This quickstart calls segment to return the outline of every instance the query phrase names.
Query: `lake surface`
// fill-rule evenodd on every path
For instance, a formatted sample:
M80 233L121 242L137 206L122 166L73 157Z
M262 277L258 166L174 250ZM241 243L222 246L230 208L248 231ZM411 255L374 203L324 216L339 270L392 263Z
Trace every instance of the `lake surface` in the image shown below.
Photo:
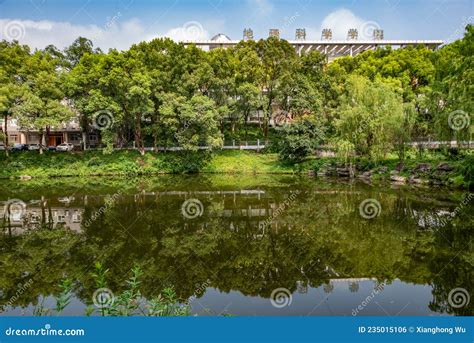
M193 313L201 315L393 315L473 315L474 258L473 247L474 202L463 193L440 188L412 188L408 186L375 185L289 176L165 176L131 179L109 178L12 181L0 180L0 293L1 315L31 315L39 305L54 307L61 279L68 277L74 281L74 298L63 315L84 315L85 306L92 304L92 295L96 289L92 274L96 260L102 262L107 269L107 285L116 295L124 290L132 268L138 265L143 269L141 292L148 299L156 297L164 287L173 286L181 301L189 301Z

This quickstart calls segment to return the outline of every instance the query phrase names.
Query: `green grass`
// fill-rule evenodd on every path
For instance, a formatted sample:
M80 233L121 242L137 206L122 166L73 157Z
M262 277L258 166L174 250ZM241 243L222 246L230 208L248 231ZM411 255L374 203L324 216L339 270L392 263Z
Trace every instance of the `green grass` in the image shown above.
M290 174L299 172L309 162L293 165L285 164L278 160L278 154L270 153L259 153L247 151L231 150L222 151L215 155L202 171L210 173L250 174Z
M143 157L137 151L118 151L108 155L95 151L88 152L66 153L48 152L40 156L37 152L22 152L12 153L7 159L3 154L0 158L0 178L19 177L25 175L36 177L101 176L110 175L150 175L164 173L183 173L194 172L244 174L257 174L276 173L289 174L301 171L302 165L286 165L279 162L277 154L267 154L243 151L221 151L211 154L202 152L188 153L146 153Z
M196 173L207 173L245 175L266 174L295 174L306 173L311 170L317 171L326 164L334 164L340 161L334 158L319 158L311 157L299 163L293 164L284 163L278 159L278 155L274 153L259 153L251 151L229 150L224 150L211 153L202 151L194 152L179 152L157 153L147 152L143 157L136 151L118 151L106 155L98 151L67 153L47 152L43 155L33 152L19 152L13 153L7 158L4 154L0 154L0 178L14 178L27 175L36 178L104 176L130 176L165 174ZM408 177L419 163L430 163L433 169L420 176L424 179L435 181L459 187L471 188L474 183L473 176L473 155L471 154L449 158L439 153L433 153L418 157L411 157L405 160L400 175ZM374 174L374 180L380 179L385 180L389 179L390 171L395 170L399 162L395 156L389 156L385 160L374 162L364 158L358 158L355 163L360 171L377 170L381 167L387 167L387 171L383 174ZM442 162L446 162L455 168L449 172L437 172L436 167Z

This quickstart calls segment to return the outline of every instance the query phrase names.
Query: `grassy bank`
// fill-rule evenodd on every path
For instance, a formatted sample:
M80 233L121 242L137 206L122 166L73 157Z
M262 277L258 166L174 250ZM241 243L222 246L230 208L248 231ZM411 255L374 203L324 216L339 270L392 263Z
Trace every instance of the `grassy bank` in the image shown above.
M187 152L153 153L149 152L142 156L137 151L117 151L109 155L105 155L98 151L67 153L47 152L43 155L33 152L21 152L13 153L7 158L3 154L0 158L0 178L31 177L35 178L48 177L129 175L130 176L164 174L189 173L256 174L292 174L313 172L318 174L331 168L335 170L341 166L341 162L334 158L309 158L300 163L288 164L280 161L277 154L269 153L261 153L233 150L235 151L220 151L212 154L203 152ZM407 182L411 178L421 179L425 183L449 185L467 188L474 183L473 178L474 159L472 155L454 158L447 158L440 154L428 154L422 158L408 159L401 165L395 157L376 163L362 159L355 161L358 174L368 173L371 181L388 180L394 175L406 178ZM448 166L448 170L442 170L441 165ZM429 166L429 168L420 168L420 165Z
M277 154L262 154L244 151L222 151L212 154L202 152L190 153L171 152L167 153L147 153L142 157L137 151L117 151L109 155L105 155L97 151L68 153L46 152L42 156L35 152L20 152L12 153L8 159L4 156L0 157L0 177L4 178L25 176L38 177L50 177L120 175L147 175L171 173L191 173L196 172L217 173L252 174L274 173L289 174L300 172L303 168L310 169L310 160L300 164L292 165L284 164L278 160Z

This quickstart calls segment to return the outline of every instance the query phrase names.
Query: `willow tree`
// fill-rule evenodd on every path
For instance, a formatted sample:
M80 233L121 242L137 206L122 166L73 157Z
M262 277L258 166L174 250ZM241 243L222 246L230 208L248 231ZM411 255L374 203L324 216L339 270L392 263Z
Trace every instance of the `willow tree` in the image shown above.
M347 81L345 87L345 93L340 100L341 103L338 109L339 117L336 121L337 134L339 138L339 145L346 146L349 142L355 149L356 154L365 155L375 159L383 157L386 153L390 152L393 147L393 143L404 122L405 114L402 97L390 86L380 81L372 82L363 77L352 75Z

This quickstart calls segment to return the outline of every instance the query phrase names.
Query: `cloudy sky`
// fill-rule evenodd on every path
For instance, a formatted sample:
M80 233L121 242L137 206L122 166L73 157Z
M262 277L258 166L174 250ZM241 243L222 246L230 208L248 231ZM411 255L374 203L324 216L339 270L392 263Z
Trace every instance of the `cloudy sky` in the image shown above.
M270 28L280 28L282 38L293 39L296 28L306 28L308 39L321 39L321 28L332 28L334 39L344 39L349 28L357 28L364 39L376 27L384 30L385 39L440 39L451 41L461 36L465 25L474 21L474 0L331 0L195 0L62 0L0 0L0 39L16 39L35 48L43 48L51 43L62 49L79 36L86 36L105 51L109 48L126 49L133 43L158 37L167 36L177 40L190 40L211 38L216 33L224 33L233 39L241 39L243 27L253 28L255 38L266 38Z

